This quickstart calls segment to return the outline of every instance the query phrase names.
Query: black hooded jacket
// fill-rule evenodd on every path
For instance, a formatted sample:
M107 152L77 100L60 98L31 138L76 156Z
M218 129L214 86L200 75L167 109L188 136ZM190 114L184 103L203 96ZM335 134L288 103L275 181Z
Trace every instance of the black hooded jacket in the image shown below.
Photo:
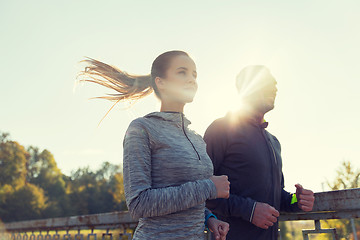
M300 211L296 204L291 205L291 201L292 195L284 190L284 179L282 171L281 147L278 139L266 130L267 122L259 124L250 118L229 113L223 118L214 121L208 128L203 138L207 144L207 151L214 165L214 175L228 175L230 183L230 195L229 199L217 199L207 201L206 206L222 220L230 223L230 230L226 238L232 240L236 239L253 240L268 240L277 239L278 229L278 223L266 230L257 227L251 223L255 207L255 202L260 202L267 203L279 211Z

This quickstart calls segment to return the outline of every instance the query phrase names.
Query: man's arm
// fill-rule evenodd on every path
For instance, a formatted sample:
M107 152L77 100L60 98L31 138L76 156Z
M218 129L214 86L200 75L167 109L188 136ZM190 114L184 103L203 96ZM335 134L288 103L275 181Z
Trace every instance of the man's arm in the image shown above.
M281 196L281 200L280 211L289 212L297 212L302 210L298 207L298 203L295 199L294 194L292 194L288 192L283 189L282 188Z
M220 120L215 120L207 129L205 133L203 138L206 144L206 150L213 164L214 170L214 175L217 175L218 172L221 164L224 159L226 154L227 142L227 132L226 127L224 122L219 119Z
M282 189L281 196L281 200L280 211L289 212L295 212L300 211L302 210L298 207L298 203L297 200L294 196L294 194L292 194L284 190L284 177L282 173L282 178L281 185Z
M256 205L256 201L252 200L252 199L239 196L232 194L229 195L231 196L227 199L222 199L208 200L206 203L206 207L208 208L215 213L226 217L236 217L241 218L247 221L252 222L255 209Z
M282 183L281 204L280 209L281 211L290 212L294 212L303 211L307 212L312 211L315 199L314 194L311 190L305 189L299 184L295 185L296 189L296 193L291 194L283 189L284 187L284 179L282 176Z
M206 206L212 211L217 214L228 217L239 217L243 219L251 222L252 218L255 208L256 202L252 199L232 194L231 193L228 199L219 199L211 200L207 201ZM218 172L224 159L226 155L227 139L227 127L224 122L220 120L216 120L209 126L204 135L204 140L207 145L207 152L213 163L214 169L214 175L218 175Z

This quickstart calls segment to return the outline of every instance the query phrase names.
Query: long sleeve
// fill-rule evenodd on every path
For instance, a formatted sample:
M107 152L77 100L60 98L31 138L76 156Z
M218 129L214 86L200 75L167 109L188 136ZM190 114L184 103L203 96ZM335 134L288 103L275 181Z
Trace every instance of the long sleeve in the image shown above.
M255 205L256 207L256 201L252 200L252 199L232 194L229 195L231 196L227 199L222 199L208 200L206 203L206 207L208 208L216 214L218 214L227 217L238 217L250 222L252 221Z
M297 203L291 204L292 194L284 190L284 178L282 175L282 187L281 198L280 211L289 212L294 212L301 211L301 209L299 208Z
M232 194L231 193L228 199L222 199L208 200L205 206L215 213L227 217L239 217L247 221L251 222L256 202L250 198L240 196ZM221 123L216 121L208 127L204 135L204 139L207 145L207 152L213 163L214 167L214 175L218 175L218 171L226 155L227 137L226 130Z
M165 215L187 209L203 203L208 199L215 199L217 195L215 184L209 179L199 180L185 183L180 185L161 188L152 188L151 169L151 147L148 133L141 123L137 121L133 121L130 125L126 133L123 144L124 148L123 163L124 181L126 201L131 215L135 218L153 217Z
M207 208L206 207L204 213L205 211L205 219L210 215L212 215L212 212Z

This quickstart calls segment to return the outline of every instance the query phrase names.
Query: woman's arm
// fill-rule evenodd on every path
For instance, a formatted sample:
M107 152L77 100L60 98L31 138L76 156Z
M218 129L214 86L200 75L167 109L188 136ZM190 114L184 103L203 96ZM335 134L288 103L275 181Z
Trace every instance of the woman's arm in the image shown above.
M215 184L209 179L200 180L191 182L187 182L178 186L153 189L151 183L151 153L149 136L146 130L139 121L135 120L130 124L124 139L124 154L123 163L124 181L126 201L131 215L135 218L152 217L165 215L187 209L203 203L208 199L215 199L217 195Z

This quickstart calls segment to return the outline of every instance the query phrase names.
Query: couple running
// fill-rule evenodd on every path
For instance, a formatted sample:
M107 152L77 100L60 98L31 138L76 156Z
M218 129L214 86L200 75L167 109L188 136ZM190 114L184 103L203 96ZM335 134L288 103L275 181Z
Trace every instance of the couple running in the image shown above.
M126 201L130 214L139 221L133 239L147 240L156 239L203 239L205 225L211 231L213 239L247 239L270 240L277 239L278 229L277 219L280 211L312 211L314 196L312 191L304 189L301 185L296 184L296 193L292 194L285 192L279 141L265 129L268 123L264 121L264 114L273 109L277 89L275 80L265 66L250 66L243 69L237 77L236 85L243 102L239 110L213 122L206 131L204 138L187 127L191 122L183 114L185 104L192 102L197 90L197 73L195 63L187 53L182 51L168 51L159 56L153 61L150 75L132 75L106 64L93 59L84 60L88 64L83 73L89 77L83 81L93 82L114 89L117 93L102 98L116 101L125 100L137 100L154 92L161 102L161 108L159 112L150 113L131 122L124 137L123 173Z

